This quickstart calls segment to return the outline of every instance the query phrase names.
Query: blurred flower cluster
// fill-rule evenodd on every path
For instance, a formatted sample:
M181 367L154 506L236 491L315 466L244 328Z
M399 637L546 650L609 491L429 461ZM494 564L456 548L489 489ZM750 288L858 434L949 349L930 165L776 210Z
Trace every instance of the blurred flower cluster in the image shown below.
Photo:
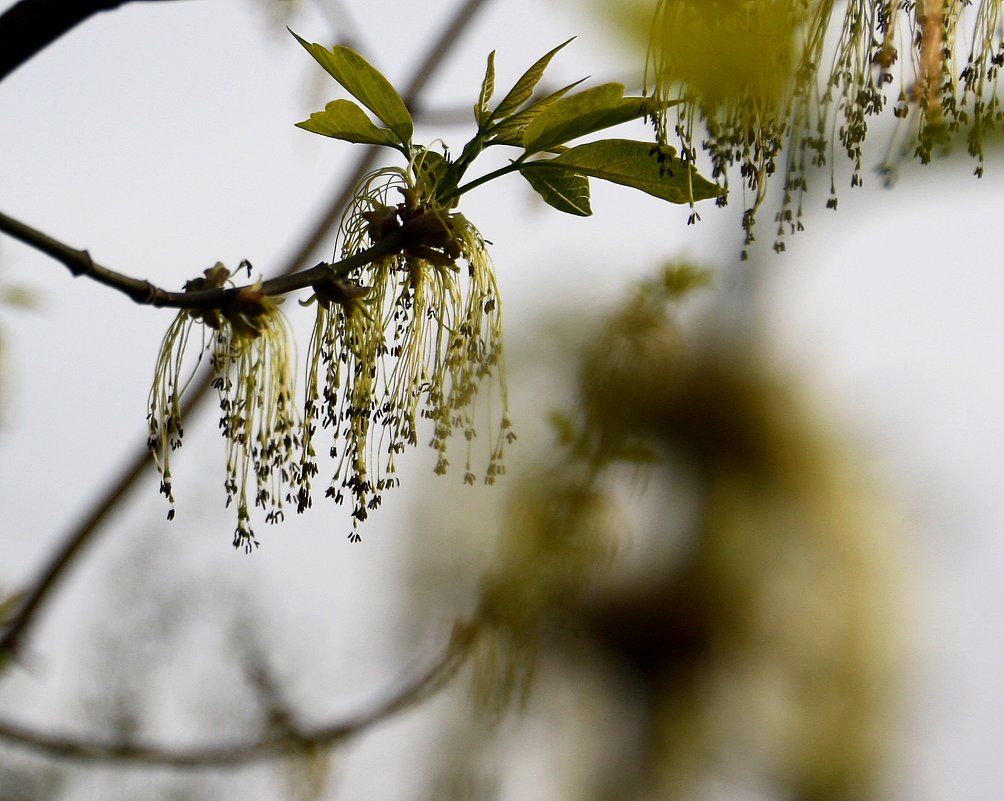
M863 149L872 121L889 110L897 126L877 169L886 181L893 179L898 161L912 157L925 164L959 138L977 162L975 173L982 176L986 146L1004 121L998 90L1000 66L1004 65L1004 28L1000 23L1001 0L970 2L879 0L853 0L840 4L810 0L659 0L653 19L648 1L626 14L621 4L609 4L619 20L626 20L634 36L649 43L648 90L658 99L684 98L684 103L654 115L658 141L679 140L683 157L694 162L700 147L712 161L712 177L728 188L732 167L738 170L745 206L744 223L747 245L754 240L754 224L771 179L777 175L782 195L775 219L775 250L784 250L783 236L801 228L802 206L813 168L829 167L829 208L837 207L834 155L841 149L852 164L851 186L863 183Z
M889 729L895 647L891 612L895 572L881 508L839 443L791 385L777 379L748 348L741 356L677 322L676 302L708 276L683 264L639 284L576 353L571 405L553 420L559 445L542 450L536 462L511 471L508 502L498 518L478 509L451 524L460 537L453 547L431 549L437 556L489 536L486 519L502 527L497 553L465 604L472 628L471 692L482 715L458 715L444 741L449 749L428 798L448 787L493 787L504 796L508 777L531 769L519 744L532 737L534 757L548 766L546 791L551 797L608 799L757 797L852 801L874 797ZM499 723L513 698L520 701L526 717Z

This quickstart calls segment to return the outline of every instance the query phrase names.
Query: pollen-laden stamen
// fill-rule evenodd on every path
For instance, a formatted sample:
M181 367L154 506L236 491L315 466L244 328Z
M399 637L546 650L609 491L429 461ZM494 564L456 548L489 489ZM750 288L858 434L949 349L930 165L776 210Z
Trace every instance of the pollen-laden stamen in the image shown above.
M168 519L174 519L175 505L170 459L171 453L181 447L184 430L180 404L180 399L187 382L182 371L182 362L193 324L191 316L183 309L172 323L162 342L156 365L154 382L148 399L148 436L147 445L152 454L161 477L160 491L169 501Z
M486 404L499 421L499 431L488 443L487 481L501 473L504 444L513 439L507 415L502 355L502 324L498 288L483 238L463 215L433 205L428 187L414 185L406 171L383 169L364 180L342 225L340 257L349 256L395 232L403 235L400 251L370 264L342 281L359 291L314 294L319 306L308 361L305 431L313 434L317 421L334 430L335 442L330 451L337 465L328 494L340 502L352 497L353 539L358 539L357 526L381 501L383 491L397 485L395 456L418 442L421 419L431 420L431 444L438 454L436 473L446 472L448 440L453 432L463 432L467 446L465 481L471 481L479 389L487 380L497 401ZM316 453L307 436L297 473L308 481L317 472ZM310 505L309 492L302 493L298 505L301 510Z
M911 156L925 164L960 140L978 161L975 173L982 176L986 139L1004 123L998 73L1004 62L1004 27L1001 23L1001 0L877 0L849 0L845 3L787 0L658 0L652 23L645 92L669 105L651 115L657 141L662 145L676 138L681 158L691 162L701 150L709 161L712 175L732 196L721 195L719 205L741 199L746 245L754 241L754 225L765 201L767 184L779 184L776 249L783 250L783 238L803 229L803 206L813 201L809 188L817 167L826 167L833 188L825 205L836 209L836 154L841 151L851 163L850 186L862 186L867 174L866 141L877 132L873 122L886 112L902 122L888 138L879 174L890 183L900 161Z
M169 459L170 452L180 447L182 432L180 400L188 380L183 369L185 352L195 323L202 323L212 335L203 337L198 359L207 349L211 350L214 388L219 392L221 415L219 427L227 443L227 465L224 485L227 493L227 505L236 500L238 518L233 545L249 550L258 544L251 527L251 490L255 491L253 503L264 510L268 522L279 522L283 515L283 502L293 494L289 488L296 477L290 466L301 444L300 420L295 404L294 363L290 345L291 335L275 299L263 295L256 286L234 293L222 309L180 312L163 340L150 397L148 443L162 476L161 490L172 504L169 518L174 516L174 502ZM185 287L194 290L223 286L230 273L219 264Z
M282 522L285 502L294 495L295 477L292 465L301 448L302 430L295 400L294 367L288 324L273 304L270 310L250 318L234 317L238 321L218 330L214 343L213 362L221 410L220 427L227 444L226 503L237 502L238 522L233 545L249 550L258 545L250 524L250 493L254 486L254 506L263 509L268 523Z

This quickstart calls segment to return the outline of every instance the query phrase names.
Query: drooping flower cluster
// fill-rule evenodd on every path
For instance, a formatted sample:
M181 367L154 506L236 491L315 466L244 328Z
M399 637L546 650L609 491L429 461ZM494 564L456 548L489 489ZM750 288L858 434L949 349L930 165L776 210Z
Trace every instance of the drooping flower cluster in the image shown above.
M149 402L148 443L162 476L161 490L171 503L169 519L175 515L169 453L181 446L183 431L181 396L189 379L184 366L184 354L195 324L204 324L213 334L203 340L199 358L208 349L211 354L214 388L218 391L221 414L219 426L227 444L226 489L228 505L236 500L237 516L234 545L249 551L258 544L252 528L249 498L253 473L254 505L265 510L268 522L279 522L292 478L290 465L300 444L300 422L295 403L294 372L288 325L277 308L280 301L262 294L253 287L235 293L223 309L181 310L163 340ZM205 277L186 283L186 291L222 287L231 274L221 263L205 271Z
M1004 66L1004 27L1001 23L1001 0L954 2L947 0L850 0L843 4L800 0L659 0L652 33L648 78L657 99L685 98L683 103L656 116L657 137L664 145L675 133L685 158L695 160L699 145L711 159L714 177L727 188L730 168L738 167L746 207L743 220L747 243L752 243L756 213L765 200L768 181L776 175L783 185L774 248L784 250L783 235L801 229L802 203L812 168L830 165L829 208L837 207L833 154L841 149L852 164L851 186L861 185L863 148L871 121L890 107L900 126L877 170L890 181L900 158L910 155L925 163L960 134L977 163L976 175L982 175L986 138L1004 122L998 91L1000 67Z
M487 445L488 463L485 478L490 484L501 471L504 444L512 439L502 369L502 326L496 279L481 236L463 215L435 205L433 185L411 177L422 172L414 167L408 171L386 167L365 178L342 225L339 256L348 257L391 236L401 237L401 248L345 277L314 286L318 310L308 356L304 449L299 471L299 509L310 506L310 479L319 472L312 440L318 424L333 431L335 439L329 451L337 465L327 493L340 503L350 496L354 526L351 539L359 539L356 527L381 501L383 491L397 485L395 456L418 442L420 419L428 419L432 426L431 446L437 451L436 473L445 473L448 467L447 442L454 432L462 432L466 442L465 483L475 482L472 454L476 440L477 392L483 382L493 383L498 397L498 430Z
M706 271L688 263L670 263L657 275L638 283L571 361L578 363L572 404L566 412L552 414L557 441L540 464L517 479L500 519L502 533L494 565L482 578L477 616L478 635L472 657L472 688L475 702L493 716L502 712L511 700L526 700L533 682L540 650L581 611L583 599L613 577L611 569L633 523L630 510L666 458L652 429L662 424L659 418L689 360L685 338L676 318L677 304L711 279ZM633 488L627 497L618 488L623 478ZM680 428L689 428L689 420L680 420Z
M436 474L448 471L448 439L461 432L466 444L464 482L475 483L474 461L482 384L491 385L485 405L498 424L486 446L487 464L483 479L491 484L502 471L503 447L514 439L507 413L502 357L502 326L497 284L482 236L462 214L436 204L433 183L410 177L427 175L413 164L408 171L385 167L364 179L341 226L339 256L349 257L379 243L393 243L386 254L347 275L335 274L313 285L317 314L308 354L305 402L302 419L295 407L290 332L273 299L252 286L232 293L221 309L181 310L162 343L149 404L149 444L162 475L161 491L174 503L170 455L181 443L183 432L181 397L189 377L183 358L196 324L206 326L199 354L209 351L221 410L220 427L227 444L226 488L228 503L236 501L238 518L234 544L249 550L257 544L251 526L251 493L270 523L282 520L284 502L294 503L301 513L312 505L311 488L319 469L315 441L319 428L329 429L333 440L328 450L336 466L327 494L339 502L351 497L353 524L350 539L359 540L358 525L381 501L383 492L397 484L395 457L418 442L423 419L431 429L430 444L437 453ZM186 291L223 287L231 274L220 264L186 285Z

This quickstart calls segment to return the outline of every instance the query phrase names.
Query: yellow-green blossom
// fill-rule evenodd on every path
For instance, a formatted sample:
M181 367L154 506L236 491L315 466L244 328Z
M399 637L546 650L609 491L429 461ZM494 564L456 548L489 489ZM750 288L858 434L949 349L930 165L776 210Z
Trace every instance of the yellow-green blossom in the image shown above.
M489 410L500 422L488 446L487 482L499 475L505 442L511 439L502 366L502 326L497 283L481 235L462 214L436 206L434 186L412 177L423 172L415 164L408 170L385 168L365 178L341 227L340 257L348 257L393 234L402 238L401 248L331 285L314 286L318 309L308 360L304 453L300 469L301 482L300 509L310 505L308 480L318 472L314 448L310 441L318 419L335 434L330 452L337 464L328 494L340 502L351 495L355 525L350 538L359 539L355 526L380 504L383 491L397 485L395 456L418 441L420 419L428 419L432 426L431 446L437 451L436 473L444 473L448 467L447 442L453 432L462 431L467 445L464 481L475 481L473 458L478 388L487 379L497 397L497 407Z
M233 544L248 549L258 544L251 529L248 499L250 473L254 473L255 505L266 511L266 520L271 523L280 522L283 516L283 502L292 479L290 464L300 445L300 422L295 403L293 378L295 362L291 352L289 326L269 298L272 307L254 321L259 325L257 336L249 336L235 325L217 332L213 353L214 385L219 391L221 414L220 425L227 444L226 490L228 506L236 497L238 520Z
M254 505L265 509L267 522L279 522L283 515L283 501L292 493L288 488L294 478L289 466L300 445L300 424L294 397L294 362L287 323L278 310L278 300L264 295L254 286L235 293L222 309L180 311L163 341L150 397L148 442L162 476L161 490L172 504L168 519L174 517L174 502L169 453L181 446L183 427L180 399L185 387L184 357L194 326L200 323L213 332L210 339L203 333L200 356L208 347L221 409L220 429L227 443L226 491L228 505L236 499L238 516L233 545L249 550L258 544L251 527L249 496L253 472ZM222 286L230 274L221 264L205 272L207 278L189 282L185 288L195 290Z
M976 175L982 175L985 141L1004 121L998 93L999 70L1004 64L1004 28L1001 24L1001 0L967 2L884 0L818 0L659 0L652 27L647 79L657 99L683 98L684 102L656 115L657 138L664 144L675 134L685 159L696 160L698 146L711 158L713 176L727 188L730 169L737 166L746 210L743 219L747 242L752 242L755 215L765 200L768 181L776 175L782 182L781 204L776 216L775 250L783 250L783 235L801 229L802 204L812 169L830 164L829 208L837 205L833 155L841 149L852 164L851 186L863 183L863 148L871 120L890 108L899 128L878 170L885 180L892 180L897 162L910 155L925 163L950 144L953 135L964 135L969 153L977 159Z
M168 520L173 519L175 514L170 455L181 446L184 431L180 400L188 380L183 371L183 359L194 324L193 318L186 310L182 310L171 324L162 342L156 365L154 381L148 401L148 447L152 454L161 477L160 491L169 500Z

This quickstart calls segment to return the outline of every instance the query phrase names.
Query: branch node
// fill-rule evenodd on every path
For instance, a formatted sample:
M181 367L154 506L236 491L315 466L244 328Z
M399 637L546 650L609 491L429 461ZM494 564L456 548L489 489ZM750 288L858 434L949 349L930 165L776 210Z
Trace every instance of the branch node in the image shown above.
M140 297L136 298L140 303L159 307L167 305L171 299L170 294L148 281L144 281L145 287L145 293Z
M87 249L77 251L77 259L65 263L70 270L74 277L93 274L95 270L95 262Z

